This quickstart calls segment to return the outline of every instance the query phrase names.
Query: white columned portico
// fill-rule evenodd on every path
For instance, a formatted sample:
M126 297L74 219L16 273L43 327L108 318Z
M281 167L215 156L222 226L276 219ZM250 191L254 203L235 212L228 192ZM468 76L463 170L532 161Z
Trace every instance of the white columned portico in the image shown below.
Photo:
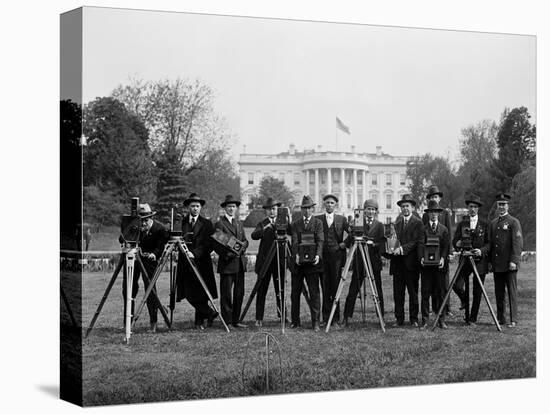
M308 168L306 171L306 181L305 190L306 195L310 196L310 171Z
M331 168L327 168L327 193L330 194L332 193L332 185L331 180L332 182L331 172Z
M358 200L357 193L357 169L354 168L353 171L353 192L352 201L353 203L352 208L356 208L357 206L357 198Z
M316 168L315 171L315 194L314 199L317 204L319 204L319 182L319 168Z

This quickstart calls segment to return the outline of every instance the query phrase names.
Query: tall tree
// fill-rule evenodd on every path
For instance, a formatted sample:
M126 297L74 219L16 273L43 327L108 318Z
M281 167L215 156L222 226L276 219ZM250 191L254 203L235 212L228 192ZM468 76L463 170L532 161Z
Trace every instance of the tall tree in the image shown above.
M432 171L431 170L432 164L434 157L428 153L423 155L418 155L411 157L407 163L406 175L410 179L409 190L414 199L418 201L420 205L424 201L424 197L426 192L427 184L430 180Z
M218 150L226 152L233 140L226 131L225 123L214 111L214 93L212 89L198 80L192 81L180 79L155 81L145 81L134 79L127 85L117 87L113 92L113 96L125 103L130 110L142 119L149 133L158 175L157 198L157 207L161 216L167 216L171 207L178 202L189 187L188 176L195 170L203 167L210 151Z
M295 200L295 194L285 185L283 181L271 176L267 176L261 179L256 201L258 203L256 204L261 206L267 199L267 198L272 197L286 206L293 207Z
M510 210L511 214L519 219L522 227L524 242L524 250L536 250L536 168L528 163L527 163L520 173L515 176L512 181L512 185L510 191L511 195Z
M495 180L495 191L508 191L511 187L513 178L520 173L526 162L531 165L535 165L536 153L536 127L531 125L530 118L531 118L526 107L521 107L510 110L506 109L503 114L496 140L498 148L498 157L494 162L491 168L491 172Z

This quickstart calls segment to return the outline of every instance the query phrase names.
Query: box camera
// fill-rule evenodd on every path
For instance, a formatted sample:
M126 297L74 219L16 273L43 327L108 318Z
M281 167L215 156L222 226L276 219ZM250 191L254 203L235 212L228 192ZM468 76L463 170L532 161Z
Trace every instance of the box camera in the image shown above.
M388 254L393 254L395 249L397 249L400 245L400 243L397 237L394 225L391 223L385 225L385 236L386 240L385 245L385 253Z
M289 217L290 215L288 207L280 207L277 211L277 216L275 222L275 226L277 235L282 236L286 235L289 223Z
M364 211L361 209L354 209L354 217L351 224L353 236L356 237L363 237L364 235L364 227L363 229L364 221Z
M244 243L240 241L232 235L224 232L218 229L211 237L218 243L230 251L237 255L241 255L244 247Z
M314 234L310 232L305 232L307 233L302 233L301 237L301 241L298 246L299 264L304 264L313 263L315 259L316 253L316 246L314 238Z
M427 266L439 265L440 259L440 248L439 237L435 236L428 235L425 245L424 254L424 265Z
M141 227L141 222L140 218L138 214L139 198L134 196L131 201L131 208L130 215L125 215L127 214L121 216L121 238L124 242L129 243L137 243L139 242Z
M461 233L461 249L464 251L468 251L472 249L472 231L470 227L470 221L469 216L465 216L463 219Z

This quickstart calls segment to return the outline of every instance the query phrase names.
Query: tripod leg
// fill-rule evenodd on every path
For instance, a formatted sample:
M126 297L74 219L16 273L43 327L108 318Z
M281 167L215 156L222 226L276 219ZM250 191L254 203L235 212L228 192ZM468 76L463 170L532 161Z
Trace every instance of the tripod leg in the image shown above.
M128 344L131 336L132 330L131 322L132 318L132 305L133 299L132 295L133 285L133 281L135 265L136 257L136 249L131 249L131 251L126 254L126 259L125 263L126 267L125 277L126 283L126 295L125 302L126 306L125 311L125 342Z
M369 254L367 249L367 252L365 245L361 244L359 248L366 271L366 277L370 284L371 290L373 297L373 301L375 305L375 309L377 314L382 331L385 333L385 326L380 307L375 283Z
M140 266L140 269L144 280L148 285L143 298L138 307L135 313L132 325L134 326L138 319L148 298L152 294L155 301L169 329L171 328L171 324L165 310L156 293L155 285L173 249L173 244L169 242L166 245L151 280L150 280L143 264L137 253L137 260Z
M345 281L350 268L353 257L357 248L357 244L355 242L348 254L340 279L336 294L335 295L330 314L326 327L325 332L328 333L336 310L336 307L340 299Z
M170 319L170 324L173 325L173 316L175 308L177 289L177 263L178 262L174 263L173 256L173 251L170 256L170 292L169 297Z
M67 298L63 288L63 286L62 285L60 290L61 292L61 296L68 313L72 323L74 327L77 327L77 323Z
M85 337L86 339L89 334L93 328L97 319L114 284L116 280L121 269L125 262L125 254L123 253L120 258L109 283L102 298L94 315L86 332ZM128 285L127 288L128 291Z
M177 245L179 249L187 260L195 275L199 281L202 287L214 309L219 315L221 321L226 331L230 332L228 327L220 312L217 308L215 304L214 300L199 271L194 262L188 255L181 241L177 241Z
M276 245L277 273L277 281L276 302L277 310L280 316L281 314L282 316L281 303L281 278L280 280L281 272L280 250L280 246L278 240Z
M502 329L494 312L487 294L484 287L483 281L482 281L475 265L475 263L472 257L469 257L473 270L475 276L481 288L481 290L487 304L496 327L498 331L502 332Z
M458 266L452 279L450 283L444 298L438 311L433 325L431 329L433 331L436 327L439 320L444 310L446 304L449 299L452 292L452 287L455 283L464 265L465 258L461 254Z
M256 295L261 283L265 276L265 274L268 270L275 254L275 245L273 244L270 249L267 256L266 260L262 266L259 273L255 284L253 288L245 306L239 319L239 322L242 322L248 310L251 305L253 300Z

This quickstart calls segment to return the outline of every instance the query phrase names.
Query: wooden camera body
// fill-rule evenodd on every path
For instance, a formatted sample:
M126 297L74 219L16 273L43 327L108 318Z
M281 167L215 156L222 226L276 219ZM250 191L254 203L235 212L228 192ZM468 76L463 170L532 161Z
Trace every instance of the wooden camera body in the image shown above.
M440 261L440 246L439 237L435 236L428 235L425 245L424 254L424 266L438 266Z
M385 232L385 239L386 237L385 246L385 253L389 254L393 254L395 249L399 248L400 247L400 243L397 237L397 235L393 224L388 224L390 225L386 225Z
M298 246L299 264L309 264L314 262L316 253L316 245L314 237L314 234L310 232L305 232L307 233L302 233L301 237L301 241Z
M232 235L224 232L218 229L211 237L218 243L220 244L230 251L238 255L242 254L244 244Z

